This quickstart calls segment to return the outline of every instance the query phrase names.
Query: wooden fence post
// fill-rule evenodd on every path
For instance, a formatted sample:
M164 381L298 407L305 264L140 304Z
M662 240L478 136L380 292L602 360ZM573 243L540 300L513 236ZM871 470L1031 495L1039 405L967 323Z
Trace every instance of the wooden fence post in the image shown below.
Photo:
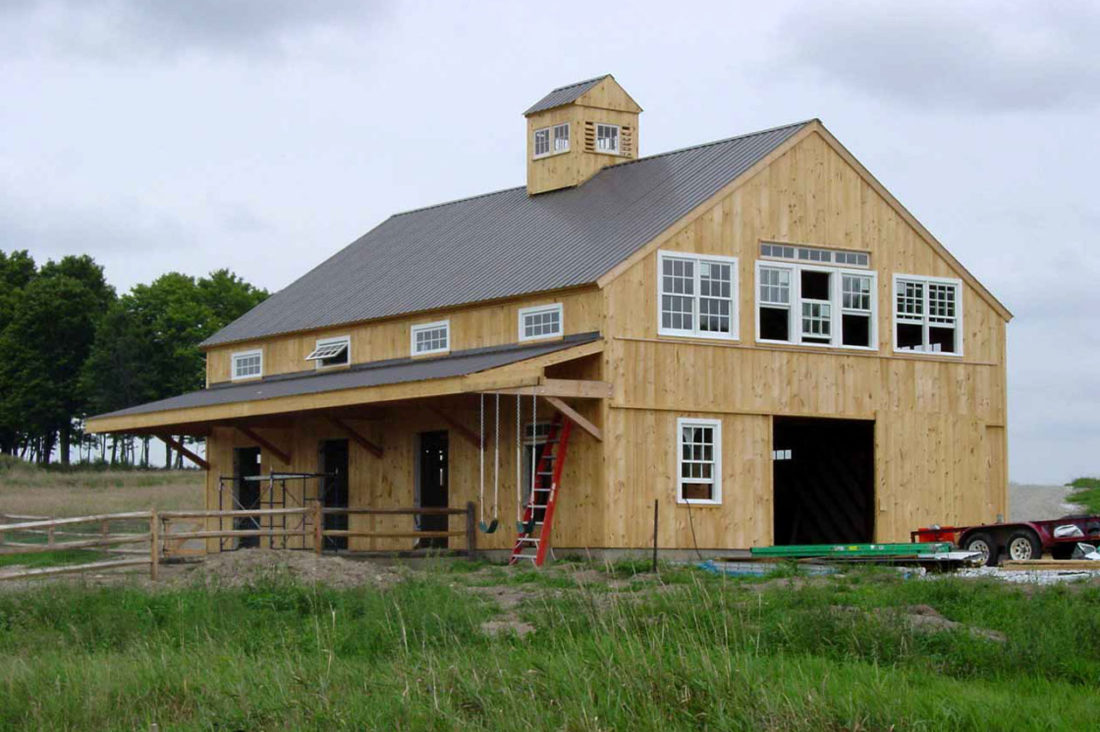
M466 520L467 548L468 560L475 561L477 557L477 532L476 507L474 502L468 501L466 505Z
M160 521L155 507L150 514L150 579L154 582L158 581L159 569L159 528Z
M55 546L55 527L51 525L47 529L47 546Z
M314 548L316 555L321 556L323 549L323 513L322 509L323 505L319 497L315 502L313 509L314 535Z

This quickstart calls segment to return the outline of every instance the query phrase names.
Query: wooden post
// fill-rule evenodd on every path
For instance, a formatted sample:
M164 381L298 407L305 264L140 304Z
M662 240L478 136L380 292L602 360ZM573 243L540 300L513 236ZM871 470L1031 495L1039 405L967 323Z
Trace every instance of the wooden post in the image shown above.
M55 527L51 525L47 529L48 540L47 542L48 546L54 546L55 542Z
M473 501L468 501L466 505L466 520L467 548L468 560L475 561L477 557L477 533L476 506Z
M654 500L654 517L653 540L652 566L652 570L655 574L658 569L658 535L659 505L658 500Z
M150 521L150 579L154 582L158 581L159 567L159 528L160 521L155 508L151 510Z
M317 498L313 507L314 537L314 550L317 555L321 555L323 548L323 515L322 508L323 506L321 498Z
M100 532L102 536L105 537L109 535L109 520L105 520L101 522Z

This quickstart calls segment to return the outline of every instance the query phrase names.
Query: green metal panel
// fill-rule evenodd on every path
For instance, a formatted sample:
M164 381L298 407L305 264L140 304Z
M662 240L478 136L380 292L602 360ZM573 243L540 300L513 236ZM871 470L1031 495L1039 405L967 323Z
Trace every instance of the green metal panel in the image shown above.
M795 545L752 548L750 553L754 556L795 558L816 557L880 557L895 556L902 557L945 553L952 550L952 545L947 542L929 543L846 544Z

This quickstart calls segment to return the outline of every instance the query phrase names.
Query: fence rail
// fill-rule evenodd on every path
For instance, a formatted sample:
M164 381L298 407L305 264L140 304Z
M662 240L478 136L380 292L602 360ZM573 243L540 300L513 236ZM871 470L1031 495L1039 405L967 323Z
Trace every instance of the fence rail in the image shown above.
M296 508L190 511L143 511L50 519L36 516L0 514L0 551L0 555L34 554L65 550L106 548L129 544L148 544L148 555L142 558L122 559L26 570L0 574L0 581L143 565L149 566L151 580L156 580L170 542L182 543L189 540L234 538L302 536L304 549L312 548L317 555L322 554L326 538L399 539L465 538L465 552L472 560L477 554L476 505L471 501L462 508L437 507L407 508L325 507L315 500L311 506ZM465 527L461 530L369 531L324 528L324 516L357 515L465 516ZM244 529L207 529L173 532L167 530L171 521L183 519L258 519L301 515L303 522L299 528L269 526ZM110 522L146 520L150 528L147 532L110 534ZM47 543L20 542L8 540L9 534L47 534ZM56 528L95 523L100 527L98 535L94 532L58 532ZM91 536L95 538L57 542L56 536ZM305 546L305 537L312 537L312 547Z

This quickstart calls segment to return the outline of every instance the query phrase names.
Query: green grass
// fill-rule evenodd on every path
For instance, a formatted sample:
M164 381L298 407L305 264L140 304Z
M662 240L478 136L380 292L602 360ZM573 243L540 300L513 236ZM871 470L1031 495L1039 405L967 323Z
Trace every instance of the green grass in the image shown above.
M23 554L0 554L0 568L20 565L29 568L40 568L105 561L112 557L109 553L91 550L68 549L59 551Z
M1078 505L1090 513L1100 514L1100 478L1090 477L1081 477L1067 484L1076 490L1069 497L1069 501Z
M512 584L531 593L517 612L538 628L530 637L486 637L478 629L497 609L463 585L480 584L500 568L443 563L388 590L310 588L275 578L244 589L183 588L152 593L135 588L90 588L56 584L18 593L0 593L0 728L41 729L166 729L706 729L1030 729L1091 728L1100 714L1100 587L1032 589L953 579L902 581L887 573L867 572L840 579L806 580L787 588L663 567L678 583L665 586L625 565L613 565L608 577L632 581L627 591L559 586L550 576ZM917 634L894 612L913 604L929 604L952 620L1005 633L1006 643L994 642L959 631Z

